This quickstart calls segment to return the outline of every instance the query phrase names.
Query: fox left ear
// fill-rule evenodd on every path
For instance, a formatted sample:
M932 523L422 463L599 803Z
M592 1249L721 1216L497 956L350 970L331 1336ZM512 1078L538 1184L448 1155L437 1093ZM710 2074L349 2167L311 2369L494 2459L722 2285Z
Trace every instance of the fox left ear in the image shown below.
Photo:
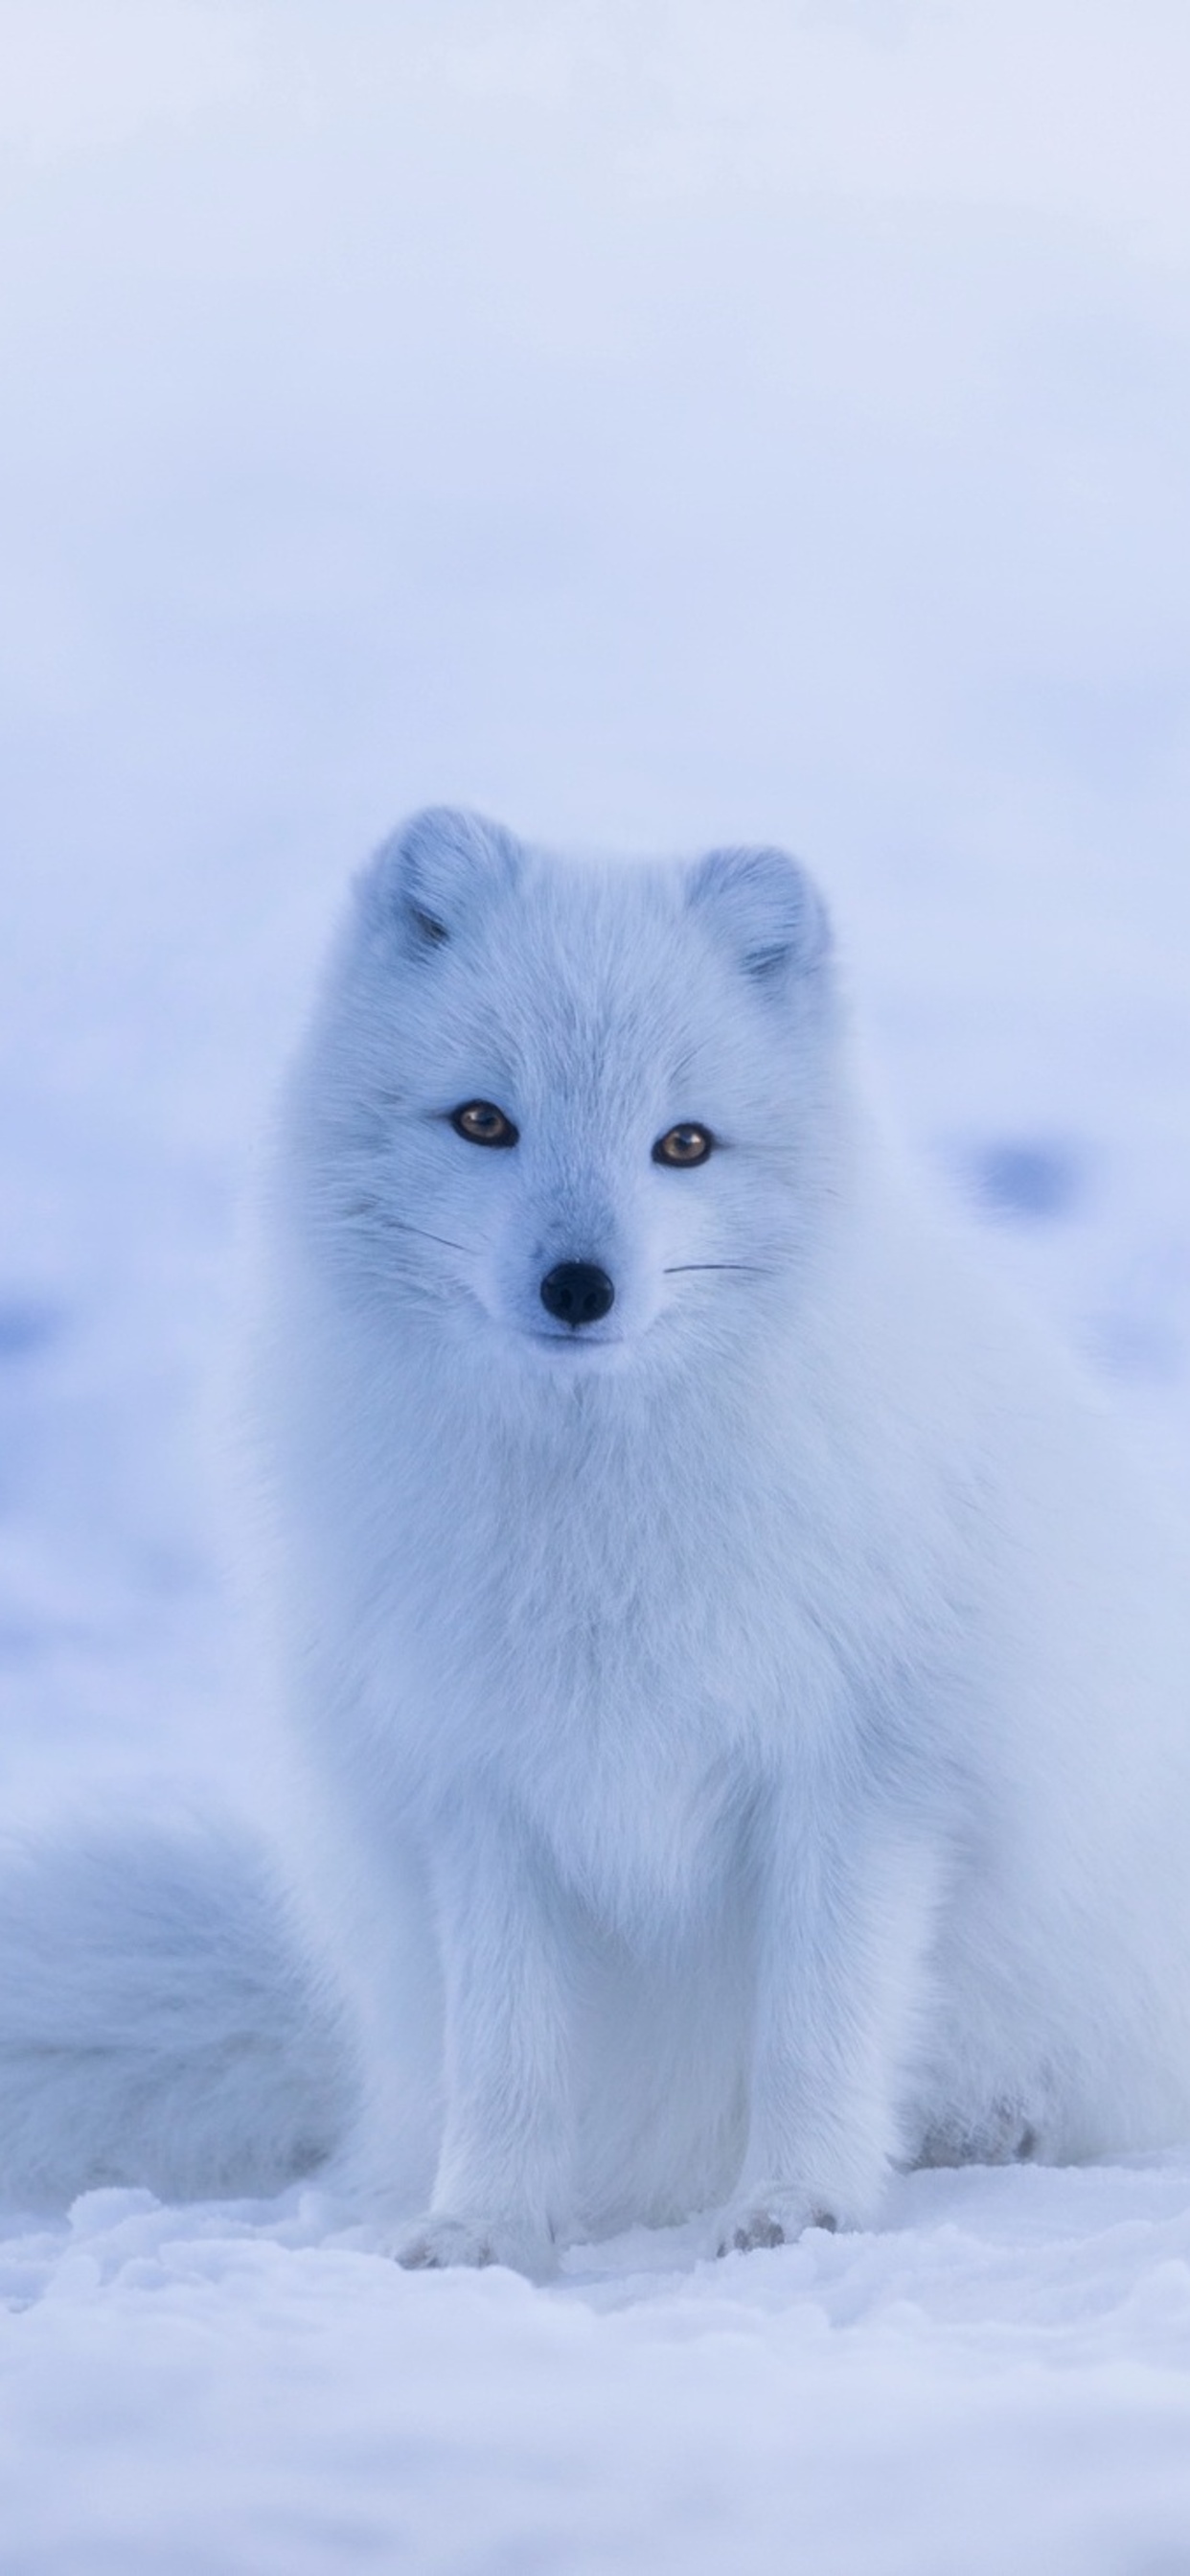
M362 882L363 900L383 926L397 924L408 954L419 957L446 944L467 927L495 892L508 886L516 875L519 847L507 829L464 809L427 808L408 819L378 852Z
M808 975L824 965L832 947L828 913L815 885L797 861L776 847L717 849L698 862L689 881L689 898L692 908L704 911L735 950L744 972L759 983L776 986L788 977Z

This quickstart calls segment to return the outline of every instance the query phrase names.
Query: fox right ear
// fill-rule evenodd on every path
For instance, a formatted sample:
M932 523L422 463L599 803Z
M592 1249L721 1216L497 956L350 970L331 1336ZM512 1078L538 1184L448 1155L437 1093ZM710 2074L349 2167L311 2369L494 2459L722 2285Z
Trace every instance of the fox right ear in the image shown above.
M431 806L414 815L381 847L363 881L362 894L368 913L379 928L396 930L407 953L421 956L451 941L490 895L514 881L519 855L517 842L503 827L463 809Z
M695 866L688 884L691 905L704 913L735 952L747 977L763 986L778 987L788 978L810 974L825 962L832 942L826 907L808 874L793 857L773 846L715 849Z

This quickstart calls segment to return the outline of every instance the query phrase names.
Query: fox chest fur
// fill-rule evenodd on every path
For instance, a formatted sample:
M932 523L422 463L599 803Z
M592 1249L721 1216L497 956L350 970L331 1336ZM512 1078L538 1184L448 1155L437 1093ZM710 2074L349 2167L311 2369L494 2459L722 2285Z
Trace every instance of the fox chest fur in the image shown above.
M635 1920L652 1904L679 1913L739 1858L758 1808L780 1780L810 1815L828 1797L921 1806L923 1746L952 1645L938 1561L950 1538L938 1492L925 1482L894 1511L865 1458L863 1423L823 1425L807 1388L792 1403L762 1336L743 1369L720 1362L714 1380L642 1389L621 1371L584 1384L533 1386L529 1403L505 1407L464 1367L449 1397L435 1382L420 1317L398 1362L362 1337L357 1367L345 1372L332 1317L322 1316L303 1375L315 1394L303 1444L305 1468L319 1443L318 1493L338 1499L314 1518L294 1607L310 1629L312 1670L326 1689L320 1640L333 1636L339 1726L366 1795L430 1836L440 1806L482 1792L525 1819L567 1884L610 1921Z

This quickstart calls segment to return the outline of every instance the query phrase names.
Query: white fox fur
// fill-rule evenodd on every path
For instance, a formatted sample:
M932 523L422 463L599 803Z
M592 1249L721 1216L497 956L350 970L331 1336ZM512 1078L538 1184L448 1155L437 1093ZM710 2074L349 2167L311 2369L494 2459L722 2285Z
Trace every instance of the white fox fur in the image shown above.
M1059 2159L1190 2135L1190 1599L1167 1527L1129 1490L1095 1406L918 1207L854 1099L823 906L794 862L764 850L629 871L548 858L475 819L439 811L413 821L364 876L286 1104L265 1402L285 1548L282 1605L293 1738L309 1788L309 1903L354 2007L368 2081L353 2168L395 2224L420 2192L426 2207L393 2241L408 2260L505 2258L540 2268L566 2236L718 2206L717 2243L770 2241L815 2220L871 2222L893 2160L1032 2152ZM577 1330L546 1315L539 1282L560 1261L595 1263L615 1282L612 1311ZM509 1150L477 1149L448 1118L467 1101L495 1103L520 1135ZM697 1168L658 1166L652 1145L679 1121L701 1122L718 1142Z
M276 1618L293 1877L309 1934L344 1999L360 2107L351 2119L335 2035L281 1972L264 2168L293 2171L336 2135L335 2164L406 2263L507 2260L541 2272L574 2235L707 2211L710 2243L744 2246L877 2218L890 2165L1029 2154L1060 2160L1190 2137L1190 1582L1173 1521L1128 1470L1095 1400L985 1279L985 1257L923 1211L854 1091L824 908L795 862L763 849L633 869L552 859L473 817L436 810L408 824L362 877L286 1102L273 1196L271 1273L258 1376L277 1522ZM615 1304L581 1327L546 1313L540 1283L560 1263L597 1265ZM245 2160L251 2061L242 2052L232 2152L198 2127L216 2182ZM450 1123L464 1103L495 1104L517 1140L485 1147ZM715 1141L692 1168L657 1162L654 1143L685 1122ZM302 2057L293 2130L278 2142L279 2063ZM0 2025L0 2181L16 2096ZM192 2189L197 2159L161 2146L154 2171Z
M13 1839L0 1852L0 2190L6 2201L34 2208L68 2201L84 2188L139 2183L167 2198L270 2192L326 2161L341 2135L351 2099L351 2065L334 2009L323 2001L281 1889L256 1843L225 1820L107 1816L54 1837Z

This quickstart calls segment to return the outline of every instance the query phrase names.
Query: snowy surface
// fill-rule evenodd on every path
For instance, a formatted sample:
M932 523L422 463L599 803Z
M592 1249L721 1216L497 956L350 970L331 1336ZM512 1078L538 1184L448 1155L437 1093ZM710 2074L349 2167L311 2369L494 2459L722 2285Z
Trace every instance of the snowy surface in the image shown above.
M431 795L471 799L527 831L632 847L780 836L809 857L834 897L860 1015L895 1107L940 1176L984 1209L989 1250L1115 1380L1120 1404L1190 1487L1190 510L1190 168L1184 144L1190 37L1181 0L683 0L335 0L3 0L0 16L0 297L3 303L0 991L0 1782L14 1817L129 1790L237 1786L247 1713L221 1562L216 1365L235 1311L235 1227L274 1080L344 873L397 814ZM682 2234L577 2253L548 2292L504 2276L411 2278L335 2236L314 2192L274 2208L161 2210L136 2195L93 2195L57 2230L13 2220L0 2248L4 2576L291 2576L370 2565L485 2576L593 2570L1181 2576L1190 2563L1190 2155L1119 2172L921 2175L896 2187L887 2230L706 2265Z
M1181 2576L1190 2532L1190 2189L1185 2169L919 2177L904 2184L887 2233L850 2242L817 2234L772 2254L699 2265L681 2238L636 2236L570 2260L564 2284L546 2294L504 2271L411 2276L323 2237L315 2197L278 2210L161 2211L138 2194L93 2194L77 2205L69 2242L32 2235L3 2249L0 2282L13 2307L4 2320L5 2567L328 2576L352 2565L458 2571L654 2569L679 2576L808 2568L818 2576L995 2576L1017 2564L1058 2576Z

